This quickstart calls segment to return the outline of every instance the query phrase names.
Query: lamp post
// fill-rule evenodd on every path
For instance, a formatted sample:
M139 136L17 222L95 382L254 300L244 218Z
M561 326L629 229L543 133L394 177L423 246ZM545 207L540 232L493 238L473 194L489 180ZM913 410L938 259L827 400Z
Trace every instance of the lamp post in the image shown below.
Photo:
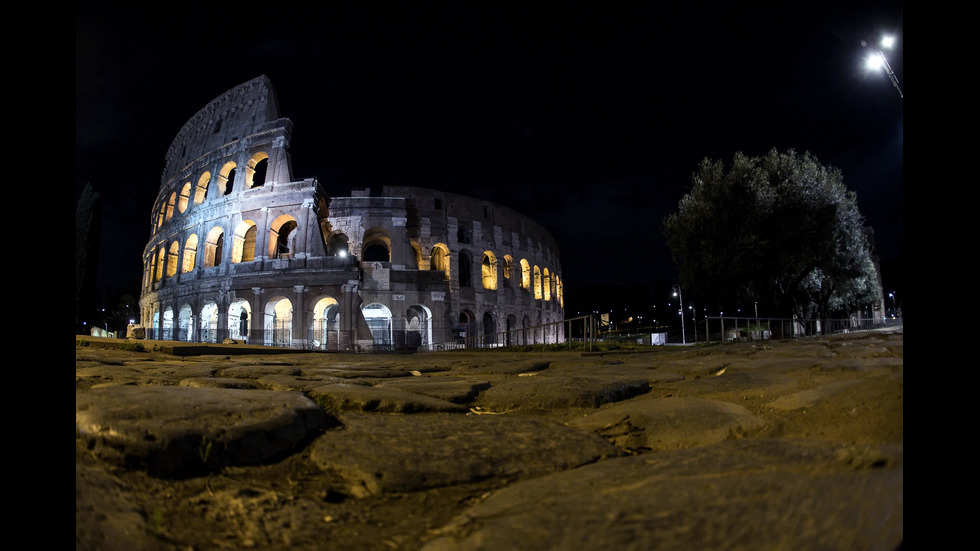
M678 284L673 284L673 295L678 297L679 301L680 309L680 313L682 328L682 343L686 345L686 338L684 326L683 299L682 301L681 289Z
M866 65L869 69L876 70L883 68L892 83L898 92L901 100L904 97L897 78L880 47L873 47L873 53L869 55L866 61ZM890 36L884 36L881 42L881 47L887 49L891 49L894 43L894 38ZM868 44L862 43L866 46Z

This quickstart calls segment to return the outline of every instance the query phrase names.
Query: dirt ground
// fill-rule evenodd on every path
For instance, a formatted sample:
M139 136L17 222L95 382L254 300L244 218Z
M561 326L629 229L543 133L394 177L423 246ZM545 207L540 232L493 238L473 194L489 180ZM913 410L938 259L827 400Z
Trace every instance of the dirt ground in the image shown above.
M463 511L516 480L503 476L412 492L354 498L346 493L340 475L319 469L307 448L270 465L227 468L207 476L178 480L157 479L141 471L106 465L87 451L81 439L76 438L76 545L77 549L115 548L111 540L96 543L108 524L114 533L143 532L145 536L127 539L126 548L188 550L258 549L411 550L420 549ZM618 370L638 366L678 376L652 379L648 396L703 398L740 405L765 422L761 429L731 437L823 441L872 448L887 446L901 448L903 441L903 336L901 331L762 343L735 343L702 347L662 348L646 354L621 354L614 359ZM536 409L511 411L507 415L542 417L563 424L590 412L589 408L570 407L547 411ZM97 522L79 513L89 504L102 513ZM560 361L578 361L580 353L555 354ZM420 365L432 361L433 354L418 354Z

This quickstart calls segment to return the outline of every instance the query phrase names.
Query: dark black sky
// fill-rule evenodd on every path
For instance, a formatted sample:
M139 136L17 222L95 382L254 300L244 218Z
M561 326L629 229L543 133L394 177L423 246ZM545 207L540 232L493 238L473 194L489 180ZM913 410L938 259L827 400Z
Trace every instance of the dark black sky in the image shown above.
M291 151L295 178L316 177L330 191L382 184L419 185L485 198L521 211L542 223L559 239L566 287L604 284L627 285L677 277L660 228L663 217L676 209L701 158L730 160L737 151L759 156L773 148L812 152L821 162L839 167L875 234L885 262L900 257L903 229L903 101L884 76L865 72L861 40L875 41L885 31L898 34L898 49L888 55L902 86L902 1L831 4L805 2L777 8L717 8L709 4L667 9L656 3L593 2L571 7L549 2L535 8L486 2L455 2L451 8L410 1L354 10L290 8L290 3L265 4L279 11L270 15L238 3L162 9L129 3L76 6L76 197L89 181L105 201L101 286L139 285L142 249L150 233L150 210L159 188L167 148L180 127L210 100L236 85L265 73L277 89L281 114L295 122ZM898 276L885 273L886 286Z

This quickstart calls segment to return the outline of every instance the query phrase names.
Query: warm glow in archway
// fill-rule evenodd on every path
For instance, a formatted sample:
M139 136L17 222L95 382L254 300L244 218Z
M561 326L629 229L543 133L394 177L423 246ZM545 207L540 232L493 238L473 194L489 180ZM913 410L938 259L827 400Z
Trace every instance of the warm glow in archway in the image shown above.
M496 290L498 277L497 274L497 261L495 255L490 251L484 251L481 270L483 289Z
M539 268L536 264L533 268L533 274L534 296L535 299L542 299L542 286L541 273Z
M543 297L545 301L551 301L551 279L550 274L548 268L544 268L543 275Z
M182 268L182 273L187 273L193 271L195 267L198 243L198 238L196 234L191 234L186 241L184 246Z
M521 265L521 280L520 287L523 289L531 289L531 270L529 262L525 259L521 259L520 263Z
M443 272L447 281L450 277L450 259L448 247L442 243L438 243L433 246L429 269Z
M261 151L254 154L247 163L246 172L246 187L251 188L260 187L264 185L267 171L269 156L266 152Z
M205 171L201 176L198 181L195 191L194 200L194 204L200 204L204 202L207 192L211 176L209 172Z
M247 262L255 261L256 226L254 222L250 220L244 220L238 226L235 231L233 240L232 263Z

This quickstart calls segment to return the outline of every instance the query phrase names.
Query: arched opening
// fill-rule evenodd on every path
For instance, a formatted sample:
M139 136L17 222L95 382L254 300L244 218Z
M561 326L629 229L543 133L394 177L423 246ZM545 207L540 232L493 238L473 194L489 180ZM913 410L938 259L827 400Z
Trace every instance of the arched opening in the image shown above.
M551 279L548 268L544 268L543 275L543 297L545 301L551 301L551 294L552 290L551 285Z
M340 307L337 300L332 297L324 297L317 302L314 307L314 315L311 339L315 348L327 350L340 350L339 319Z
M522 289L526 289L530 290L531 286L531 270L530 265L526 259L521 259L520 263L521 265L521 282L520 286Z
M269 157L267 153L263 152L257 152L248 160L246 171L246 187L249 188L261 187L265 183Z
M384 305L379 303L372 303L362 307L362 312L372 336L374 347L378 349L385 349L390 348L393 341L392 330L392 315L390 309Z
M504 279L503 284L506 289L512 286L514 265L513 264L513 259L510 255L506 255L502 258L504 259L503 266L503 275Z
M448 247L442 243L438 243L433 246L430 263L430 269L436 271L440 271L444 273L447 280L450 278L450 260Z
M346 257L348 253L348 237L344 234L339 232L330 236L328 243L328 250L327 252L328 256L333 256Z
M407 315L406 348L411 349L416 349L430 346L432 342L432 318L431 311L426 306L420 305L414 305L408 308Z
M155 257L154 266L155 266L153 278L155 282L162 281L166 259L166 251L164 247L159 247L154 255Z
M233 191L235 176L236 178L236 163L229 161L219 170L218 179L219 189L223 189L222 194L225 195L230 195Z
M173 340L174 312L172 308L168 306L164 311L163 315L161 331L161 340Z
M469 311L464 310L460 312L456 326L453 329L454 339L461 344L467 345L472 341L473 337L471 333L471 328L473 317Z
M189 205L192 184L188 181L184 185L181 190L180 196L179 196L177 208L180 213L185 212Z
M483 316L483 347L496 347L498 343L496 339L497 335L496 326L496 322L493 316L490 312L485 312Z
M415 240L411 240L410 243L413 253L413 257L415 264L414 268L418 270L423 269L423 259L421 249L419 245Z
M201 311L200 320L200 342L209 343L217 343L218 316L218 308L216 303L212 301L207 301Z
M200 177L195 188L194 204L202 204L206 198L211 176L209 172L205 171Z
M539 268L536 264L533 268L533 275L534 297L536 299L542 299L542 288L541 273Z
M172 218L174 213L176 198L176 192L172 192L169 196L166 207L166 212L165 221L170 221Z
M290 347L292 343L292 327L293 309L291 301L284 297L279 296L270 299L265 308L265 343L267 346L282 347Z
M162 280L165 260L165 252L161 247L153 254L152 271L152 278L154 282Z
M390 255L387 247L382 243L372 243L374 244L368 245L364 248L363 259L364 261L373 262L375 261L380 262L390 262Z
M152 281L153 281L156 262L156 254L150 254L145 261L142 285L145 289L149 288Z
M186 241L183 252L182 273L187 273L193 271L195 267L198 242L198 238L196 234L191 234Z
M233 240L232 262L235 263L255 261L256 224L250 220L245 220L240 223L236 229Z
M370 262L391 262L391 257L390 253L391 247L391 241L390 237L386 231L380 228L373 228L365 232L363 241L361 257L363 261Z
M556 292L558 299L559 304L562 308L564 307L563 296L563 284L561 280L557 274L554 277L555 282Z
M281 215L275 219L270 227L269 242L269 257L277 259L291 257L294 246L295 236L294 230L297 228L297 222L292 216L286 215Z
M177 340L185 342L192 342L195 335L194 330L194 320L193 311L189 304L184 304L179 311L178 320L178 333Z
M238 299L229 305L228 314L228 326L229 338L237 340L243 340L247 342L251 331L251 306L245 299Z
M484 251L481 270L483 289L496 290L497 288L497 261L495 255L490 251Z
M469 250L464 249L459 252L459 286L462 288L467 288L472 287L472 257Z
M517 327L517 320L515 315L512 314L507 316L506 321L505 346L514 346L517 341L514 337L515 337L514 332Z
M209 232L205 244L205 249L204 268L210 268L220 265L222 260L223 246L223 231L221 227L215 226Z
M169 249L166 262L166 273L167 277L173 277L177 272L180 247L178 241L173 241L170 246Z
M151 334L150 338L155 340L163 338L162 337L161 317L160 314L155 305L154 309L150 315L150 320Z

